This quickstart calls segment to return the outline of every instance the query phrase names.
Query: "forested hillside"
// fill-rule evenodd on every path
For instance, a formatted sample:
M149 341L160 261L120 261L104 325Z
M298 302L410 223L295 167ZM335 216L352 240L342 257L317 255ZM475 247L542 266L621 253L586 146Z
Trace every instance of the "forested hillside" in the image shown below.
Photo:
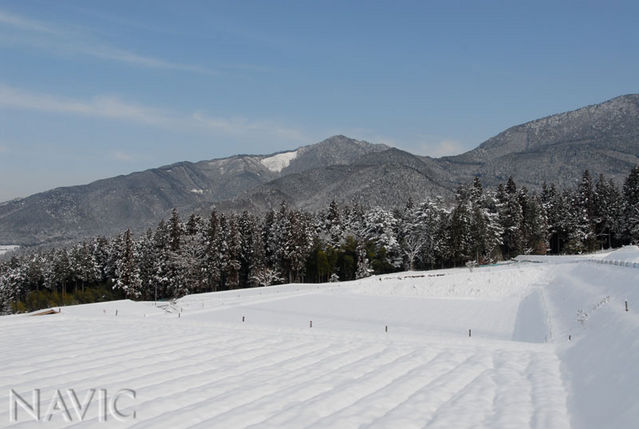
M422 269L491 263L523 254L580 253L636 241L639 237L639 168L633 168L620 191L614 182L601 176L595 181L586 170L580 184L572 189L559 189L550 183L537 193L517 186L512 178L493 191L484 190L479 179L458 188L454 205L446 204L440 199L412 202L394 210L332 203L322 211L310 212L288 207L285 203L261 216L249 213L227 214L214 211L205 219L194 213L183 220L175 209L171 217L138 237L128 230L114 237L100 236L68 247L6 254L0 265L0 297L3 311L22 311L58 305L111 299L119 297L148 300L180 297L192 293L271 285L284 282L318 282L348 280L405 269Z

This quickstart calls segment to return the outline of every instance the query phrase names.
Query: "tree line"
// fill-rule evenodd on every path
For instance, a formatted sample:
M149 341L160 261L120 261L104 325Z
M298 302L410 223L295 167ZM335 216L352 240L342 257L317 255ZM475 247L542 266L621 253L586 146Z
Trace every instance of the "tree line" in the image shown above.
M639 167L635 167L627 177L621 190L613 181L600 176L595 181L586 170L578 186L559 190L552 183L535 192L517 186L512 178L494 190L484 189L479 178L458 188L453 202L435 198L416 203L409 200L405 207L389 210L378 207L366 208L359 205L340 205L333 201L326 209L314 213L289 207L284 203L263 215L212 212L206 218L194 213L184 220L175 209L169 219L137 236L129 230L110 238L101 236L66 247L20 252L0 261L0 312L20 312L61 305L125 298L151 300L181 297L185 294L261 286L290 282L320 282L350 280L393 271L451 267L466 264L486 264L524 254L579 253L636 242L639 238Z

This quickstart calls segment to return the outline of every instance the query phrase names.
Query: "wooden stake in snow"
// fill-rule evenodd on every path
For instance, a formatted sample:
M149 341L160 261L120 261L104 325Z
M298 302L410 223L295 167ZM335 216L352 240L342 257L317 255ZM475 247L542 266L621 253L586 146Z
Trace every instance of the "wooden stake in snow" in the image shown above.
M629 311L628 306L628 302L626 299L625 304L625 311L627 312Z
M116 308L115 315L116 317L118 315L118 311Z
M471 337L472 337L472 332L470 328L468 331L468 336Z
M242 322L245 322L245 316L242 316Z
M386 334L388 331L388 327L386 324L385 329Z
M309 327L312 328L312 321L313 320L309 321Z

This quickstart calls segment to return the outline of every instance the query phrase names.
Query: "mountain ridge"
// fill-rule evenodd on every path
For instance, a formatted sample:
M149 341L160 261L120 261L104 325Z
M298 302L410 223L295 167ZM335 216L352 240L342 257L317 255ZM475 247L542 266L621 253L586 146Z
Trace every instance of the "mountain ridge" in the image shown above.
M513 176L518 184L537 189L543 182L553 182L560 186L573 185L587 168L594 174L602 173L620 182L639 161L639 94L628 94L600 103L526 122L509 128L462 154L437 158L418 155L382 144L376 144L337 135L314 144L264 155L244 154L194 162L182 161L160 167L98 180L85 185L57 188L0 204L0 243L35 244L100 234L113 234L128 228L139 230L153 225L174 207L182 211L233 210L267 210L285 200L292 205L311 210L322 208L331 200L370 205L395 206L410 198L417 200L437 195L451 196L458 185L479 177L486 186L493 186Z

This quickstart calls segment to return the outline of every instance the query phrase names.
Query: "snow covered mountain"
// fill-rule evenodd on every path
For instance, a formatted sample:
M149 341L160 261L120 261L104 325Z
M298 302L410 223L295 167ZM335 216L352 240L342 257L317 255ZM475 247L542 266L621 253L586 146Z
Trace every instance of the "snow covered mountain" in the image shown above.
M537 187L545 181L561 185L572 185L580 179L584 170L588 169L595 175L602 173L620 182L639 161L639 94L618 97L600 104L593 105L529 122L510 128L483 143L478 147L462 155L439 159L440 165L452 174L457 171L463 177L480 176L487 185L503 182L512 175L519 184Z
M196 162L182 162L158 168L97 181L87 185L60 188L0 204L0 243L33 244L52 242L99 234L110 234L120 232L125 228L140 229L154 225L174 207L184 211L191 211L198 206L229 200L246 191L284 176L315 168L350 164L364 155L389 149L384 145L372 144L340 136L335 136L319 143L291 151L269 155L239 155L227 158Z
M102 234L111 234L130 228L138 230L155 224L175 207L186 213L195 210L205 212L214 207L221 210L262 210L277 206L283 199L293 205L309 209L325 208L331 199L390 207L405 203L411 196L415 201L437 195L450 196L457 186L479 175L485 185L495 185L512 176L518 184L536 188L544 182L573 186L587 168L594 177L601 173L620 182L639 161L639 95L626 95L595 105L547 117L510 128L464 154L436 159L414 155L398 149L339 136L335 136L316 144L271 155L242 155L194 163L186 162L98 181L87 185L61 188L0 204L0 243L36 244Z

